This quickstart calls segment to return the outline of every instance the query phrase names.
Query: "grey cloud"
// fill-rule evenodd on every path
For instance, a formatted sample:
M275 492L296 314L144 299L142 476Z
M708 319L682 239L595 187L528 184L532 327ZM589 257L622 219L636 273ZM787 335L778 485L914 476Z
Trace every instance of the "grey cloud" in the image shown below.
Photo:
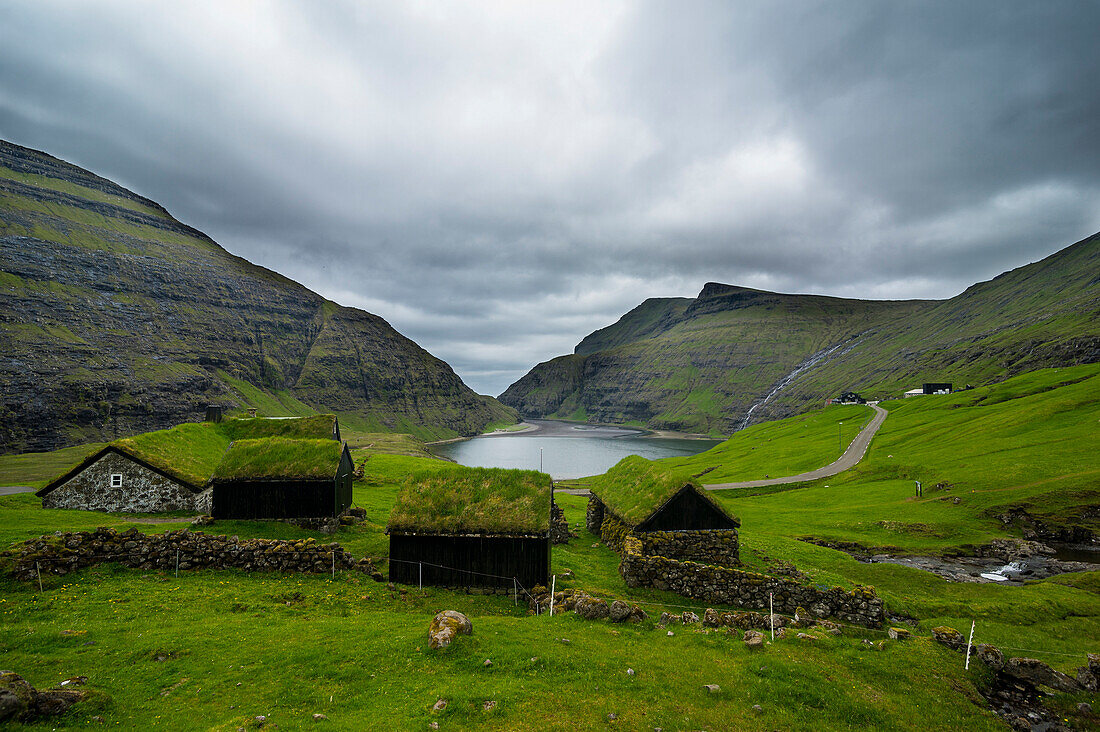
M531 365L559 354L649 296L693 296L708 279L786 291L874 297L946 297L998 272L1039 258L1100 228L1100 97L1094 39L1100 6L1069 2L872 4L861 2L570 3L471 5L342 2L229 4L210 0L163 6L135 2L0 2L0 136L74 161L156 200L233 252L291 276L336 301L372 310L449 363L478 391L497 394Z

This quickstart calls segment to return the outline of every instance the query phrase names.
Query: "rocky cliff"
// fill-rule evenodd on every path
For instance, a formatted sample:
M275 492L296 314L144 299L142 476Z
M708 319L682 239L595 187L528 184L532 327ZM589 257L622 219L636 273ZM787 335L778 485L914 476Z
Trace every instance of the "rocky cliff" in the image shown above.
M383 431L404 431L428 438L475 434L490 422L514 421L514 413L493 400L473 393L442 360L436 359L377 316L331 302L287 278L228 253L206 235L173 219L162 207L107 180L45 154L0 141L0 377L5 385L0 403L0 451L47 450L84 441L114 438L200 418L206 405L255 406L270 414L304 414L316 410L338 412L348 426Z
M893 396L928 381L983 384L1028 370L1100 361L1100 236L1093 236L1042 260L975 285L957 297L942 301L870 301L774 293L709 282L695 299L650 299L612 325L588 335L571 354L538 365L501 395L499 400L530 417L553 417L598 422L635 423L650 427L726 434L755 421L788 416L850 389L872 398Z

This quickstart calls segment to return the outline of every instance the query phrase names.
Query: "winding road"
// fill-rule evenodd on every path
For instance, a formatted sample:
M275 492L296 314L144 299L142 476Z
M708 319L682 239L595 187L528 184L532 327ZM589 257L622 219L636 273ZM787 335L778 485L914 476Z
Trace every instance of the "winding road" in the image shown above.
M722 490L758 487L805 482L832 476L851 468L860 462L864 456L873 437L886 419L888 412L876 404L867 404L875 411L875 415L869 424L864 427L841 456L831 464L815 470L792 476L757 480L703 485L706 490Z
M749 488L805 482L832 476L852 468L862 460L872 439L887 417L888 412L876 404L868 404L875 412L873 419L860 432L840 457L832 463L812 471L785 477L726 483L704 485L704 489L713 491L740 488ZM576 495L589 495L588 489L556 489L555 492Z

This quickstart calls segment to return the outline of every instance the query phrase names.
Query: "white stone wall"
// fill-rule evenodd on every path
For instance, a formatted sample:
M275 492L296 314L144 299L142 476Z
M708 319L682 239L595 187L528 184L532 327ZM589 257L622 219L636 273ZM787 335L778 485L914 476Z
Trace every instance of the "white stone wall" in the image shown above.
M199 511L195 501L203 494L196 495L186 486L151 470L117 453L109 452L43 497L43 507L118 512L151 513L173 511ZM122 487L111 488L111 474L122 474Z

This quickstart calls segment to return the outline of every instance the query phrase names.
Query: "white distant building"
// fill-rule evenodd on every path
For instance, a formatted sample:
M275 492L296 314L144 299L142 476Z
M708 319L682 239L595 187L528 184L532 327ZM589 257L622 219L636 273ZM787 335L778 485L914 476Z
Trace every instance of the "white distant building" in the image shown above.
M904 397L907 398L924 395L925 393L922 387L904 392Z

